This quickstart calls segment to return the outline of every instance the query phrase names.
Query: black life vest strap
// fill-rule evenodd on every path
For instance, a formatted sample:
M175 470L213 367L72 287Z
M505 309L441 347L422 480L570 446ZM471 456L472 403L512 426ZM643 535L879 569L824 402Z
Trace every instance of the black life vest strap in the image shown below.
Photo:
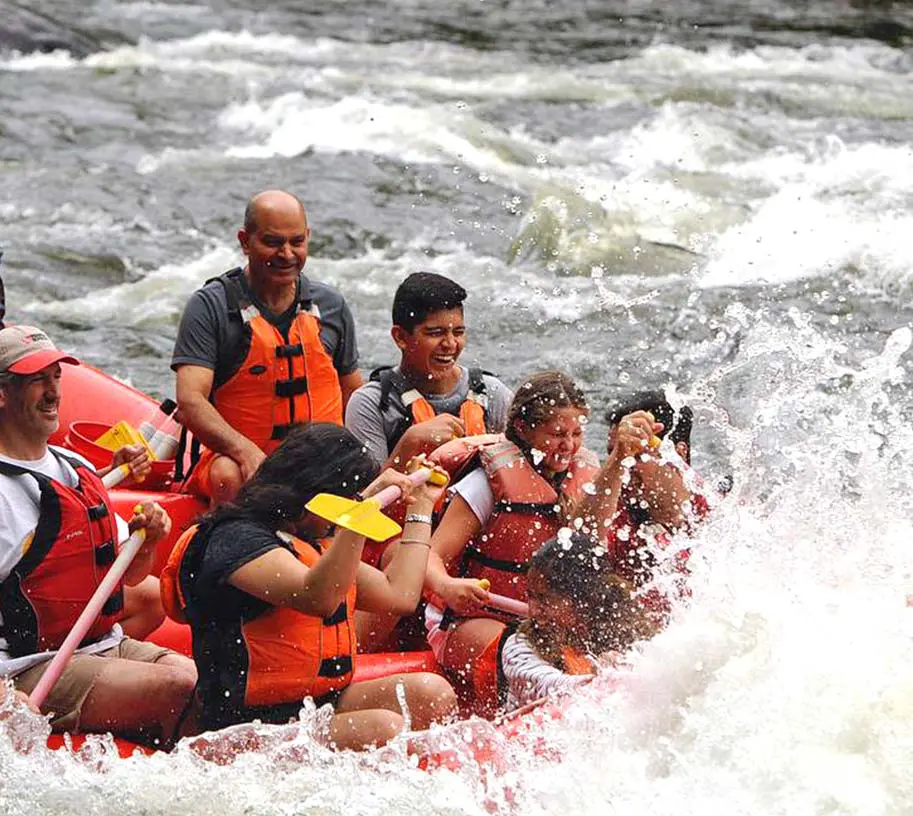
M109 512L107 506L103 503L89 507L87 512L90 521L98 521L108 516Z
M186 426L181 425L178 447L175 454L175 464L174 479L176 483L181 483L187 480L190 476L201 457L201 443L197 437L193 435L190 445L190 463L185 473L184 465L190 434Z
M526 573L529 567L528 562L519 562L492 558L471 545L467 545L464 551L465 558L480 564L485 567L505 572L520 574Z
M338 625L346 621L348 614L347 604L344 600L332 614L323 618L323 624L326 626L333 626Z
M285 359L303 356L304 352L302 343L297 343L295 344L287 344L276 346L276 356L281 359Z
M95 548L95 561L97 566L102 567L106 567L112 564L116 559L117 553L114 541L108 541Z
M321 661L318 673L319 677L330 678L336 678L341 677L349 673L353 670L353 663L351 655L343 655L333 658L326 658Z
M276 381L275 388L275 395L281 398L292 398L307 393L308 389L308 378L306 376L285 380Z
M519 502L515 501L511 502L501 500L496 505L494 509L494 514L503 513L521 513L538 516L544 518L553 518L558 514L557 504L552 504L525 502Z
M298 423L291 423L287 424L275 425L272 430L271 437L272 440L282 440L296 427L298 427Z

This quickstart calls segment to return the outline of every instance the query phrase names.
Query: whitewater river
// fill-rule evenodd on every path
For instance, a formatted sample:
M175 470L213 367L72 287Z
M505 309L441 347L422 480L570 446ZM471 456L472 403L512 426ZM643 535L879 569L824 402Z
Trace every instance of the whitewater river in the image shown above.
M326 754L304 737L292 748L217 768L186 752L121 762L14 751L30 724L0 725L0 813L232 816L270 814L704 814L913 814L913 613L902 600L913 587L913 447L909 324L913 321L913 10L893 3L645 2L613 0L376 0L210 3L35 0L31 6L96 40L87 53L0 53L0 242L10 318L43 324L62 346L151 393L171 394L169 356L181 308L193 288L239 261L235 235L249 194L276 185L298 193L308 206L313 234L309 274L340 287L356 314L364 370L395 359L388 333L391 293L408 272L424 269L455 277L469 289L467 359L499 373L510 385L530 371L560 366L583 383L595 408L587 442L604 450L601 410L607 398L644 386L664 387L696 408L695 461L711 478L732 474L734 490L694 541L692 599L640 654L616 691L581 700L544 735L545 757L506 749L497 772L417 770L399 747L369 758Z

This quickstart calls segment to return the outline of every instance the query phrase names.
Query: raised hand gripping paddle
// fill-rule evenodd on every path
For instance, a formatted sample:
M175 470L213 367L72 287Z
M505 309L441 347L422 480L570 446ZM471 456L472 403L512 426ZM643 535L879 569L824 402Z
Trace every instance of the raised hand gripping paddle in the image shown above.
M371 497L361 501L346 498L326 493L318 494L305 505L306 509L318 516L375 541L383 541L400 533L402 529L399 524L381 513L381 509L396 501L402 495L402 491L397 485L390 485ZM445 475L427 468L420 468L408 476L413 485L419 485L429 481L436 485L445 485L448 479Z
M145 529L140 529L131 535L124 544L118 555L61 646L46 668L44 673L30 695L31 702L39 708L53 688L73 654L88 632L117 584L121 579L142 545L145 538Z

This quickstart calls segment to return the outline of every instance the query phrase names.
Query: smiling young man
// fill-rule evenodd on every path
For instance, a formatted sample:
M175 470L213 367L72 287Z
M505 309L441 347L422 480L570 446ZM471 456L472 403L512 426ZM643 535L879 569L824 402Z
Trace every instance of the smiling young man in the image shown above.
M250 198L238 239L248 262L244 269L237 268L209 281L190 298L182 318L171 363L177 377L176 394L184 425L206 449L192 451L192 466L184 489L209 497L214 505L229 500L296 424L319 420L341 424L348 397L362 384L353 317L341 293L324 283L310 280L301 273L308 257L309 228L303 204L289 193L269 189Z
M27 325L0 329L0 682L10 677L19 692L30 693L117 555L118 543L125 538L128 525L115 514L99 472L78 456L47 444L58 427L61 364L78 364L75 359L57 350L44 331ZM148 503L130 520L130 529L146 528L145 542L85 639L43 704L42 713L54 712L50 722L55 730L110 731L141 736L157 744L172 736L195 687L196 673L192 660L160 647L123 636L125 586L136 585L147 576L154 562L156 542L169 533L171 520L159 505Z
M376 369L369 382L353 394L346 411L346 426L363 442L379 464L400 468L418 453L428 453L453 438L503 430L512 395L509 389L496 377L479 369L467 369L457 363L467 341L463 305L467 295L463 287L446 277L432 273L421 272L409 275L396 290L393 303L391 336L402 354L399 366Z

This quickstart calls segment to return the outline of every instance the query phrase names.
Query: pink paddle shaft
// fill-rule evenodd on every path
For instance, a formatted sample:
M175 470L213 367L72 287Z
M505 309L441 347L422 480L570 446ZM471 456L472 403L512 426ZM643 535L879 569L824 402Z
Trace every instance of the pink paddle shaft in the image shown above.
M529 608L527 603L504 596L492 593L489 593L489 597L485 605L504 612L523 618L529 617Z
M103 606L126 571L139 550L145 538L145 530L139 530L131 535L126 541L116 559L94 593L63 643L49 664L30 696L31 702L39 708L59 678L73 654L97 618Z
M395 485L390 485L369 498L367 501L375 502L382 509L399 499L402 494L401 488ZM416 486L424 483L428 481L432 474L432 470L428 468L421 468L408 475L409 480Z

